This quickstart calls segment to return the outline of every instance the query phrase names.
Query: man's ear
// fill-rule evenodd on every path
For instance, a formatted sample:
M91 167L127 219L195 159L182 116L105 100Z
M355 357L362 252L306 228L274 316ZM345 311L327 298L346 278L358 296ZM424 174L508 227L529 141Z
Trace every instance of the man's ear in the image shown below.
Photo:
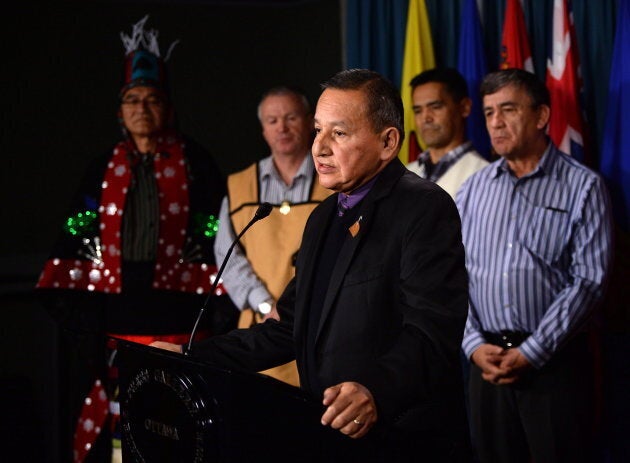
M549 123L550 117L550 107L544 104L542 104L538 109L538 116L537 127L540 129L544 127Z
M386 161L397 155L401 143L400 136L400 132L394 127L387 127L381 134L381 138L383 150L381 152L381 159Z
M468 97L464 97L460 102L460 111L462 118L466 118L470 115L472 107L472 100Z

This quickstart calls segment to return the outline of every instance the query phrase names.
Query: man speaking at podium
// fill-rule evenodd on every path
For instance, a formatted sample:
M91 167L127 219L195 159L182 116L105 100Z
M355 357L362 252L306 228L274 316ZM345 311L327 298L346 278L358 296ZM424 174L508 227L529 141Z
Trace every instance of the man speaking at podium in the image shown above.
M315 136L312 153L321 185L337 192L319 205L308 218L296 264L296 274L277 303L281 321L268 320L264 323L192 344L189 355L228 368L258 371L296 359L302 387L323 403L322 424L336 430L323 432L321 461L397 462L402 461L458 462L470 460L459 353L468 306L467 280L458 211L446 191L408 171L397 157L404 134L402 101L395 86L375 72L357 69L339 72L325 83L315 111ZM185 347L156 341L152 346L182 352Z

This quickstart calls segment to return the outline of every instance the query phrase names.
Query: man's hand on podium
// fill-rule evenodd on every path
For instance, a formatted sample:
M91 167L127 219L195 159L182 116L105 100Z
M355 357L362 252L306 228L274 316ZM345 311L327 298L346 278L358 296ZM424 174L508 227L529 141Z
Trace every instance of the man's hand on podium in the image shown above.
M149 346L162 349L167 350L178 353L183 353L183 346L179 344L177 344L161 341L155 341L151 343L150 342Z
M352 438L359 438L365 435L377 421L377 409L372 395L366 387L356 382L346 382L327 388L324 392L323 404L328 407L320 420L323 425L330 425L331 427Z

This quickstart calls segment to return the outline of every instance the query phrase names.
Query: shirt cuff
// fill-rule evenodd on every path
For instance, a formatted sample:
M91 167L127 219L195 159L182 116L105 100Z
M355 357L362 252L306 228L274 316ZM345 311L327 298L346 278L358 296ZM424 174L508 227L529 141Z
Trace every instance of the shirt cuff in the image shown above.
M483 336L478 332L472 332L465 336L462 342L462 348L467 358L470 360L472 356L476 349L487 342Z
M525 358L537 369L539 369L545 365L551 357L552 354L545 349L532 335L525 340L518 348Z
M248 298L249 307L256 311L259 304L266 301L271 300L275 300L264 287L255 288L249 293Z

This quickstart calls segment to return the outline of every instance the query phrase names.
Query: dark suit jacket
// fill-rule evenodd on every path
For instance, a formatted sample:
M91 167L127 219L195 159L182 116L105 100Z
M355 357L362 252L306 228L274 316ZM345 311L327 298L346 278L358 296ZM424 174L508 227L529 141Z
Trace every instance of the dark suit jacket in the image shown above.
M397 448L409 441L426 456L434 455L426 446L434 446L440 459L426 461L462 461L454 457L466 444L467 436L459 352L468 308L467 278L458 212L451 198L444 190L410 172L396 158L380 174L371 190L360 204L360 226L355 238L349 234L340 252L329 283L316 336L316 364L307 363L306 335L308 314L315 262L337 202L337 195L332 195L313 211L306 225L296 264L296 276L289 284L278 303L281 319L204 341L194 346L193 354L228 367L258 371L296 357L303 388L310 390L319 401L323 390L315 390L306 381L312 368L324 388L346 381L356 381L367 387L374 396L379 414L379 423L367 436L388 440Z

